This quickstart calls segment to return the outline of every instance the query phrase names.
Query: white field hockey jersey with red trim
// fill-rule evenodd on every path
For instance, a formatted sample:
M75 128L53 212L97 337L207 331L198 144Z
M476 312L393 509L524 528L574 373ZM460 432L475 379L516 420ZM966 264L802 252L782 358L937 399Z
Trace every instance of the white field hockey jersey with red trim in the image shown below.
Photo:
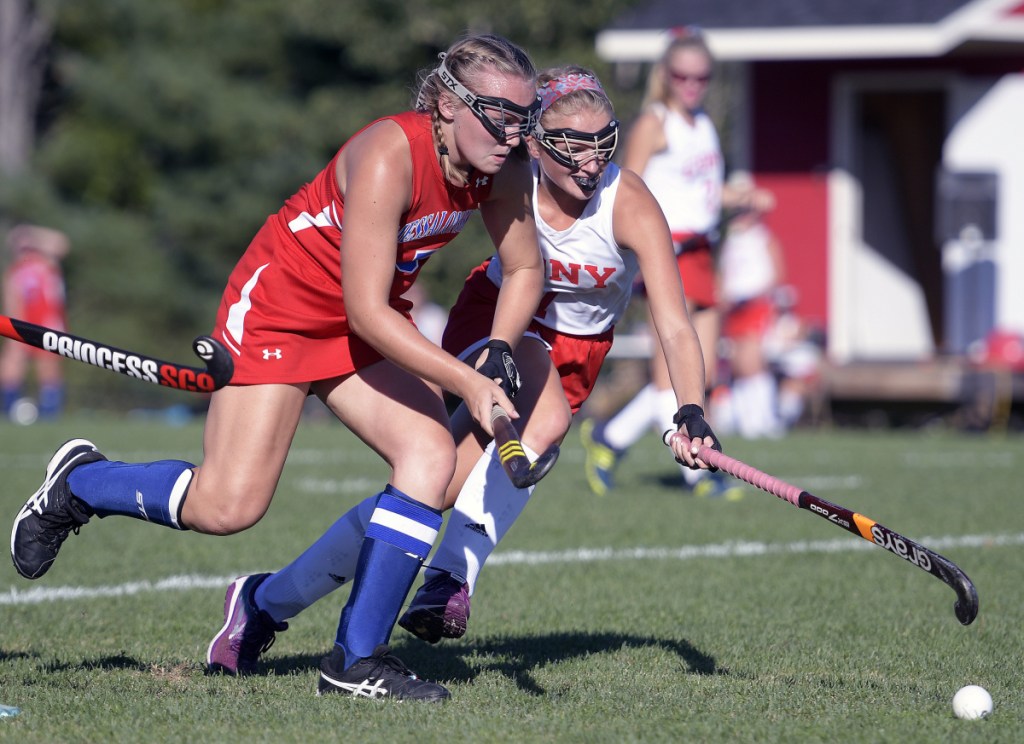
M719 262L722 279L722 298L731 302L739 302L763 295L776 284L776 268L769 248L772 237L765 224L757 223L745 228L731 230L723 242Z
M614 238L613 225L613 209L620 179L618 166L611 162L606 168L594 196L589 200L581 216L565 230L555 230L542 219L537 205L539 172L535 162L534 167L535 184L533 204L545 274L545 295L535 320L542 325L560 332L581 336L597 335L611 329L626 311L639 264L633 252L619 247ZM502 280L500 260L495 256L488 265L487 277L499 287Z
M664 150L654 153L649 159L642 174L643 179L661 206L673 234L706 234L716 227L719 220L724 172L724 164L717 132L709 116L703 111L698 112L692 125L679 113L659 103L651 107L662 120L667 145Z

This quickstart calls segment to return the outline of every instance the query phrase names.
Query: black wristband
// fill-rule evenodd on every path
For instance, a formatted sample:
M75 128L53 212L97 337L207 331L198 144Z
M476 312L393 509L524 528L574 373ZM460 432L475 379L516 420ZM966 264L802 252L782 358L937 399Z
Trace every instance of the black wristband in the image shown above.
M503 352L512 355L512 348L508 342L498 339L492 339L485 344L485 348L490 348L497 349Z
M704 412L701 406L694 404L688 404L681 407L673 417L673 422L677 425L677 429L686 428L686 435L691 439L702 440L706 438L711 438L712 442L711 448L719 452L723 450L717 437L704 418Z
M701 406L694 404L687 404L682 406L673 417L673 422L676 424L677 428L681 426L684 420L688 417L696 414L702 418L704 417L704 411Z

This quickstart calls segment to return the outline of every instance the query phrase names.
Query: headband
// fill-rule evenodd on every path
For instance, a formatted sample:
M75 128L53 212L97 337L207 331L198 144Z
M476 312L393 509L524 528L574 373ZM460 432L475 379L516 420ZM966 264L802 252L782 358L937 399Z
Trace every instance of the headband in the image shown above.
M538 91L541 98L541 112L545 111L557 100L573 92L589 90L604 94L604 90L596 78L588 74L571 73L558 77L543 84Z

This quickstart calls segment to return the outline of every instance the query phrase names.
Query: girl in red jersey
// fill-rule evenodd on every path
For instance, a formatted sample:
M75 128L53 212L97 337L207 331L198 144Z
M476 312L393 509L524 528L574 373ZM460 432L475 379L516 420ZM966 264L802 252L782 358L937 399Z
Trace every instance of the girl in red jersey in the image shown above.
M510 397L519 381L510 354L527 327L542 293L542 273L530 198L532 183L527 160L516 155L539 107L533 66L525 52L501 37L482 35L460 39L422 80L415 110L373 122L349 139L324 170L267 220L230 276L213 333L234 353L233 383L213 394L206 422L202 466L176 460L141 464L108 462L87 439L71 439L50 459L44 484L18 514L12 536L12 557L19 573L34 580L47 571L64 539L93 516L126 515L174 528L224 535L248 528L262 517L271 501L307 396L313 394L393 468L388 485L368 501L372 508L350 599L342 613L334 649L322 662L318 691L441 701L449 695L443 686L415 678L385 645L405 597L440 528L444 494L455 470L456 450L440 390L458 395L485 430L494 403L516 416ZM409 303L401 298L429 256L453 239L477 208L503 260L505 285L491 331L492 341L475 360L477 371L426 340L411 323ZM210 649L210 666L231 669L239 648L270 643L277 624L249 623L248 632L237 631L259 581L252 577L231 585L225 601L225 627Z
M70 246L67 236L57 230L24 223L13 228L6 237L13 260L4 273L3 284L4 313L10 317L57 330L66 330L65 287L61 262L69 252ZM56 418L62 410L64 398L64 385L60 358L48 352L33 348L12 340L7 340L0 351L0 384L5 415L12 416L23 393L23 386L29 371L30 363L34 366L38 391L38 415L46 420Z

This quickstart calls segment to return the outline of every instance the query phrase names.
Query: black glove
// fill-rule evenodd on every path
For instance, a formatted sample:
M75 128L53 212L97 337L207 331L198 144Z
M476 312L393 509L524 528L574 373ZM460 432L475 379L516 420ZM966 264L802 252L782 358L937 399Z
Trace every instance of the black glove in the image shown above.
M511 346L505 341L493 339L486 344L487 356L477 371L490 379L499 379L501 388L510 398L514 397L521 387L521 379L513 359Z
M713 442L711 448L722 453L721 444L711 428L704 418L704 410L696 404L688 404L681 407L673 417L673 421L680 431L685 425L687 436L691 439L702 440L706 437L710 437ZM711 470L718 470L712 466Z

